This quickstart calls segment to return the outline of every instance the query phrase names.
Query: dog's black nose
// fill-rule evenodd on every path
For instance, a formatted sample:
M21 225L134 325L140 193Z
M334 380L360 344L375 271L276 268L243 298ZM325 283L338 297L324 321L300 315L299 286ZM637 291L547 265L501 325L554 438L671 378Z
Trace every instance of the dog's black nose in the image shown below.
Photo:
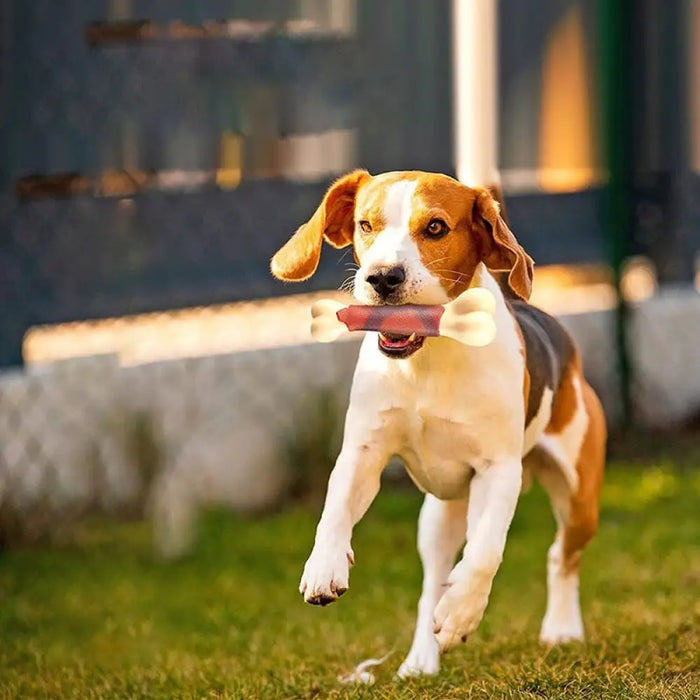
M366 280L382 298L386 298L403 284L406 278L405 269L401 266L396 266L389 268L375 268L367 275Z

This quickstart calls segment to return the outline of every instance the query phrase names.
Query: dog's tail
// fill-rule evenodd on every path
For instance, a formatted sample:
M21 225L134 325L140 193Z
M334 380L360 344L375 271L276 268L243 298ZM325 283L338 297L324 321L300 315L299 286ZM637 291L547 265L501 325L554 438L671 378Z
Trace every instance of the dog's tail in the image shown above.
M510 226L502 188L499 182L487 186L487 189L496 202L499 204L501 216L507 225ZM497 272L494 276L500 288L502 293L507 300L519 300L518 295L513 291L508 283L508 272Z

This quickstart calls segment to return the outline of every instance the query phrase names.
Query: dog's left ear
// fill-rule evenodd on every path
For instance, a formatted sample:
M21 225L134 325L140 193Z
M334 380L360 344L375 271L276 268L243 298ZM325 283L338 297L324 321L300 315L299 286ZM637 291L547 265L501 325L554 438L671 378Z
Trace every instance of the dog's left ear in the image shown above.
M520 245L500 214L500 209L498 204L487 190L479 190L474 205L473 223L482 230L483 237L482 250L482 262L492 271L508 271L508 284L513 291L524 300L528 300L531 294L534 269L534 262Z
M341 248L353 243L355 198L359 187L372 177L366 170L355 170L336 180L327 191L321 203L309 221L302 225L291 238L271 259L271 272L276 278L287 281L301 281L310 277L316 270L320 259L322 243L324 239L335 248Z

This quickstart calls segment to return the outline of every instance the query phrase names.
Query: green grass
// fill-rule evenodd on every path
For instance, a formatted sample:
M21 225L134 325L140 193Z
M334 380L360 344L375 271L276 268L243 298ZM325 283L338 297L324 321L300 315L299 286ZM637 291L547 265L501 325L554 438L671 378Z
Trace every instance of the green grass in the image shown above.
M197 551L181 563L161 564L153 558L146 524L85 523L69 545L20 549L0 554L0 697L299 698L553 698L688 698L700 696L700 472L682 460L611 467L604 492L601 529L583 562L582 594L589 644L546 651L536 641L544 606L545 554L554 530L545 496L537 486L521 500L485 619L474 638L445 657L441 676L396 684L391 677L409 647L421 575L413 542L420 495L407 491L384 491L355 532L356 567L352 571L350 591L337 603L324 609L305 605L296 590L300 570L309 551L318 513L298 510L256 520L218 513L205 518ZM339 686L336 675L349 672L359 660L394 651L378 672L373 688Z

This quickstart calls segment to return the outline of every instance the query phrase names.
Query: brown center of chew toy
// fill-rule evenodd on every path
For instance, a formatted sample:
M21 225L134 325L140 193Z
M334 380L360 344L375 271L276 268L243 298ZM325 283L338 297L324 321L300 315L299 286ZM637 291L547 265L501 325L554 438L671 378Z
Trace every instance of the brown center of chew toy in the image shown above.
M488 345L495 337L496 327L494 320L495 299L492 293L482 288L470 288L454 300L443 306L433 305L362 306L352 305L347 307L333 300L320 300L311 307L312 316L311 333L318 342L331 342L339 337L347 330L353 331L362 330L374 331L380 333L380 347L395 356L412 352L421 346L424 338L428 336L439 336L448 337L470 346Z
M351 305L337 311L337 318L346 325L349 331L366 330L401 335L440 336L440 320L446 309L442 306L403 305L399 306L369 306Z

